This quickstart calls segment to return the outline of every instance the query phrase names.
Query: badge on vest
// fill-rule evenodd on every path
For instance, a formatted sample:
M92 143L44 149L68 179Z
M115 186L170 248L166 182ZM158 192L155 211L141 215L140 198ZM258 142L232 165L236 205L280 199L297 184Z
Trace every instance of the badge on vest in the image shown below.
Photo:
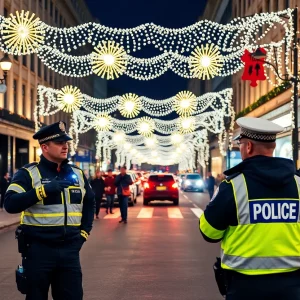
M42 178L41 180L41 184L46 184L51 182L51 180L47 178Z
M250 211L250 221L252 224L259 223L274 223L279 222L286 223L291 222L289 223L298 222L299 206L299 200L263 200L261 201L249 201Z

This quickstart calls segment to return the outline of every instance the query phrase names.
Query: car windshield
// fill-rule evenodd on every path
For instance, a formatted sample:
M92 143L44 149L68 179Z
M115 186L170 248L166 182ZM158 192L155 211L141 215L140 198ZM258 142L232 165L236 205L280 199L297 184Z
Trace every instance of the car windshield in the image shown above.
M157 175L153 175L149 177L148 181L151 182L171 182L169 181L175 182L173 176L171 175L161 175L163 176Z
M187 179L191 179L194 180L201 179L201 176L197 174L190 174L192 175L187 175Z

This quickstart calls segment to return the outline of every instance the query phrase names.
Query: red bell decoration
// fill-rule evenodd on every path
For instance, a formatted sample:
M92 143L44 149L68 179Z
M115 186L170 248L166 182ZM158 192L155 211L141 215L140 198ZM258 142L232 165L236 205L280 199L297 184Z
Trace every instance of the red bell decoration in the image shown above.
M266 55L266 50L263 48L258 48L255 53L260 53L261 55L262 56L258 59L253 57L253 53L251 53L247 50L245 50L243 55L241 58L245 65L244 67L244 71L242 76L242 80L249 80L251 81L250 86L255 87L257 86L257 80L263 80L267 79L264 73L264 62Z

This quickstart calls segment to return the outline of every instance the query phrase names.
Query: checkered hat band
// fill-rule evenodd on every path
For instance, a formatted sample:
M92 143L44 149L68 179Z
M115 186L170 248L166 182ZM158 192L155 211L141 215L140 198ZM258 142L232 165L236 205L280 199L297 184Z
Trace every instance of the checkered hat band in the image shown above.
M241 129L241 133L240 136L251 139L256 141L269 142L274 142L276 139L276 134L265 134L257 133L250 131L249 131L245 129Z
M49 136L45 138L39 140L39 143L46 142L44 141L50 140L57 137L61 136L61 134L54 134L56 135Z

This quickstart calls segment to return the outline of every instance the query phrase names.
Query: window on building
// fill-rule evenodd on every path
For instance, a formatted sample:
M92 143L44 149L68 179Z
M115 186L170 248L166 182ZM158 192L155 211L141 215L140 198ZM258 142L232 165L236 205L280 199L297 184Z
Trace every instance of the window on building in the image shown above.
M17 81L15 78L13 82L14 99L14 112L17 113Z
M46 65L44 65L44 80L47 81L48 81L48 69Z
M60 16L59 20L60 18L59 26L62 27L63 27L63 18L61 14Z
M48 8L48 0L45 0L44 5L44 9L47 10Z
M8 17L8 10L5 6L4 11L4 17Z
M26 116L26 85L23 84L22 87L22 106L23 116Z
M31 54L30 61L30 69L33 73L35 70L35 58L34 54Z
M279 3L278 4L279 1L278 0L274 0L274 12L277 12L278 11L278 7Z
M36 102L36 101L34 97L34 90L35 89L31 88L30 93L31 113L31 117L33 121L34 119L34 113Z
M17 55L13 55L14 60L18 62L19 60L19 56Z
M53 84L53 72L50 70L49 82L52 87Z
M50 0L50 16L53 17L53 2Z
M59 9L55 8L55 23L58 24L58 10Z
M2 95L4 95L4 99L3 108L7 109L8 108L7 97L7 92L6 92Z
M285 0L285 8L290 8L290 1L289 0Z
M41 65L41 61L38 61L38 76L41 77L41 72L42 66Z
M27 66L27 55L23 55L22 57L22 61L24 66Z

